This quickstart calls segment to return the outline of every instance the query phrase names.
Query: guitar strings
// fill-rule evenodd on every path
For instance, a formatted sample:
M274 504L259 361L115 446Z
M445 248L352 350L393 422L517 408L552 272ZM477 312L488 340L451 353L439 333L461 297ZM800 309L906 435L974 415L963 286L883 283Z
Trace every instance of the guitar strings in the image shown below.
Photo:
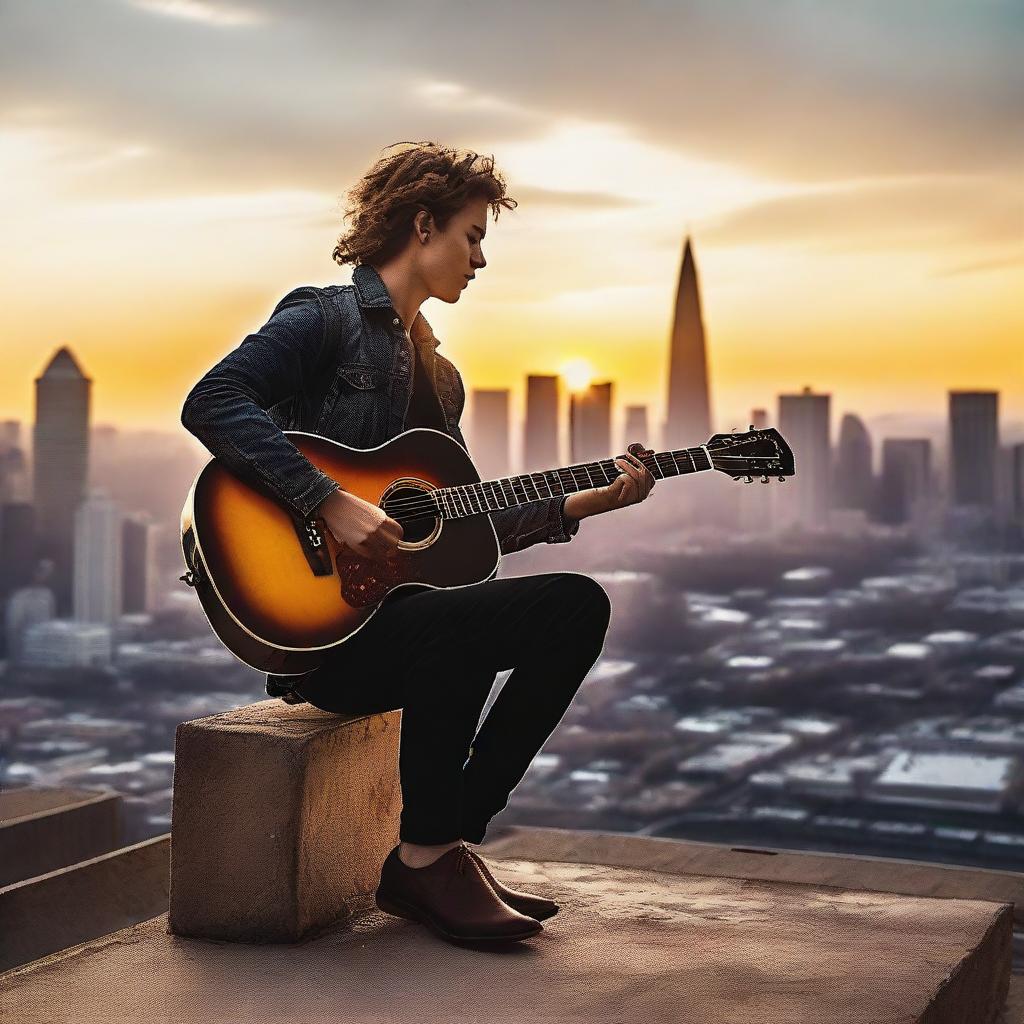
M501 507L514 507L571 493L563 490L563 494L541 495L537 480L532 477L540 476L550 491L550 483L546 478L557 472L557 482L564 482L567 473L574 486L577 482L573 471L576 467L567 468L524 475L520 477L508 477L493 481L475 481L453 487L437 488L412 497L399 499L388 504L389 509L397 513L414 512L424 512L431 514L441 510L435 496L445 498L457 508L460 502L470 508L473 514L501 509L475 509L469 497L493 499L494 493L488 495L486 489L474 492L470 488L482 488L484 484L490 484L492 491L497 487L502 498L507 496L499 480L508 480L514 496L517 492L513 480L519 480L521 490L527 501ZM615 465L613 460L602 461L585 465L599 467L604 471ZM755 459L767 457L715 456L724 459L735 459L749 463ZM530 498L526 489L527 482L538 491L538 498ZM589 470L579 463L579 468L590 477ZM655 459L656 468L662 468ZM622 475L621 469L616 476Z
M539 495L533 499L529 496L524 482L519 486L527 500L493 508L476 507L494 499L493 487L499 487L498 494L507 499L504 489L492 481L492 494L484 490L470 490L482 487L483 481L473 482L451 488L439 488L407 498L403 498L387 504L386 512L397 521L411 521L416 519L441 517L449 519L462 518L529 504L577 492L564 490L562 494L552 493L546 496L541 493L536 481L530 480ZM455 510L456 516L445 516L446 506ZM517 492L512 486L513 496ZM742 459L749 463L751 459Z

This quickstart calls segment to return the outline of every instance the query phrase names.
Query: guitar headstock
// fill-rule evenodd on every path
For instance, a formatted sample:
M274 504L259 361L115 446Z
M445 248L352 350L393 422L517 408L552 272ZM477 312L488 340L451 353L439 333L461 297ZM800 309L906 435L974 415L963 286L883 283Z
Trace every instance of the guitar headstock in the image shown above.
M760 475L764 484L771 477L776 477L781 482L787 477L795 474L793 452L776 428L754 429L752 424L750 430L743 433L715 434L709 440L706 446L714 468L737 480L746 475L748 483L753 482L753 475Z

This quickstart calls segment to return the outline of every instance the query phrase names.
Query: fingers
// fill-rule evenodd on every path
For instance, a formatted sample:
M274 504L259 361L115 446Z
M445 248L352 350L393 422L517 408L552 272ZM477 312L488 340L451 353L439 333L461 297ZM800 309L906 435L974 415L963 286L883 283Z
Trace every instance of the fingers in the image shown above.
M616 464L624 468L629 477L634 483L636 488L637 500L644 500L650 492L656 480L643 463L627 452L625 455L614 460Z

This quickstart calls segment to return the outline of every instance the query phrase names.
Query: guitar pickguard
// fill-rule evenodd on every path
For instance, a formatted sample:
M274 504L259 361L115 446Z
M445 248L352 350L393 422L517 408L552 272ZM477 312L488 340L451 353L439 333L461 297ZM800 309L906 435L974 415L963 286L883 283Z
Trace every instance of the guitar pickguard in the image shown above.
M425 582L421 573L411 569L409 558L402 558L402 551L385 560L370 559L360 555L346 545L340 545L335 561L341 584L341 595L349 606L359 608L377 604L385 598L390 591L400 584L412 582Z

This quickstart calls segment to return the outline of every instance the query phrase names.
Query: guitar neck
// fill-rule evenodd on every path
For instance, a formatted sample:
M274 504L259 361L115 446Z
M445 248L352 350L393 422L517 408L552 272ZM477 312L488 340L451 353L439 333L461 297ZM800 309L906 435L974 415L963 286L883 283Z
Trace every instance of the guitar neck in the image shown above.
M432 490L429 494L442 518L451 519L490 512L549 499L608 485L622 473L613 458L560 468ZM656 479L705 471L714 468L706 446L654 453L640 459Z

